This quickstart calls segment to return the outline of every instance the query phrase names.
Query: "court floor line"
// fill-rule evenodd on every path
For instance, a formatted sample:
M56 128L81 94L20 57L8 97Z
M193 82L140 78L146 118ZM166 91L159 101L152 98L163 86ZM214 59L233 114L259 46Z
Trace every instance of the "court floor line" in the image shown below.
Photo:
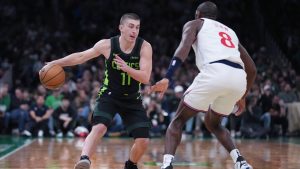
M27 147L29 145L35 141L37 139L32 139L34 140L29 140L24 143L24 144L17 148L4 155L1 157L0 156L0 160L2 160L16 152L22 149L23 148Z

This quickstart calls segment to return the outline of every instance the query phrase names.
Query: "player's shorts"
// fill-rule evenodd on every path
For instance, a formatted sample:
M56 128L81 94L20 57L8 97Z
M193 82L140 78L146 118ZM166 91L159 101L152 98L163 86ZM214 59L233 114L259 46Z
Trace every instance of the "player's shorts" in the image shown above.
M130 135L136 138L149 138L149 130L151 126L150 120L148 118L145 110L142 104L142 100L134 98L128 99L124 99L116 98L109 95L105 94L97 98L94 109L92 119L92 124L95 125L101 123L108 127L110 124L116 113L119 113L122 118L123 124L125 125L126 129Z
M228 115L232 112L234 107L236 103L244 94L246 90L247 81L246 80L246 72L240 67L231 66L223 63L213 63L204 65L199 74L195 78L191 85L186 91L184 95L184 102L187 106L200 112L204 112L211 108L215 112L222 115Z

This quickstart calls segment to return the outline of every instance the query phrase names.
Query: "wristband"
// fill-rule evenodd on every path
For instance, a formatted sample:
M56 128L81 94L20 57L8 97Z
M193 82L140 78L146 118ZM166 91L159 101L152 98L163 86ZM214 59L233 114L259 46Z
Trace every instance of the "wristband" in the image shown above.
M170 65L169 66L166 74L165 77L166 78L171 82L173 74L174 74L177 68L181 66L182 62L183 63L181 59L175 56L174 56L171 61Z

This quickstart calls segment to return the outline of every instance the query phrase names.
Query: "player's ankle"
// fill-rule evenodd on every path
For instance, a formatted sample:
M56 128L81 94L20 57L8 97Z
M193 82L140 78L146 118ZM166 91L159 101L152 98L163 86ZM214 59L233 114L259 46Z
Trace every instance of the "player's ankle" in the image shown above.
M129 159L125 162L131 165L136 165L138 164L133 162Z
M234 163L238 162L236 161L239 160L243 159L244 161L244 159L240 153L238 149L233 149L230 153L230 155Z
M161 168L167 168L165 167L170 166L174 158L174 156L170 154L165 154L163 157L163 167Z
M125 169L137 169L137 163L132 162L129 158L125 163Z

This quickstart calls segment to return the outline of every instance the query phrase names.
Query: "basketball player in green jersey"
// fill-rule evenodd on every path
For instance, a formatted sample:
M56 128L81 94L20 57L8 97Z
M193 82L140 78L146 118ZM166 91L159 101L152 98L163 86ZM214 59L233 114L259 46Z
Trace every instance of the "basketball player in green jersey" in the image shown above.
M104 39L99 41L91 48L82 52L74 53L60 59L47 63L50 64L57 64L61 66L71 66L81 64L100 55L105 57L105 75L102 88L101 86L93 114L92 119L93 128L86 139L83 147L80 159L75 166L75 169L89 169L91 164L90 158L104 134L105 134L110 123L116 113L120 113L127 130L134 139L134 143L131 149L129 159L125 163L124 169L137 169L137 163L145 152L149 142L149 134L150 122L143 107L140 92L141 83L148 84L150 78L152 67L152 48L150 44L144 40L138 37L140 26L140 17L133 13L128 13L121 16L119 28L121 35L108 39Z

